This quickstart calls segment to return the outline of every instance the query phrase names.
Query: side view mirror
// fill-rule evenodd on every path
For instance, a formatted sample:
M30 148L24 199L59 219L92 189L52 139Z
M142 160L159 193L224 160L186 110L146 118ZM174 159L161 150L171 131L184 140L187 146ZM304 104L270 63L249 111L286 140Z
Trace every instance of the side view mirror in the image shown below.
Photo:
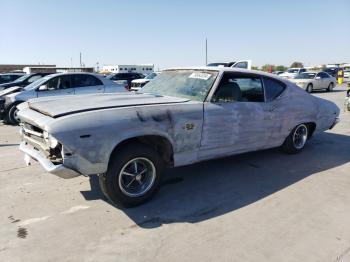
M318 76L314 78L316 79L317 80L321 79L322 78Z
M39 91L43 91L48 90L47 85L41 85L38 89Z

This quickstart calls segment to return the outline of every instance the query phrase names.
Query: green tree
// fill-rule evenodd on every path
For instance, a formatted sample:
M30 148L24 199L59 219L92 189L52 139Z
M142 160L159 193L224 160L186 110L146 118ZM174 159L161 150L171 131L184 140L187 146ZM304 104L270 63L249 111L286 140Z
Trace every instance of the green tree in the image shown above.
M275 67L275 71L285 71L288 69L286 67L282 65L279 65Z
M254 70L259 70L258 66L252 66L251 69Z
M275 71L275 66L274 65L266 64L262 66L261 69L262 71L269 72L271 68L272 71Z
M295 62L292 63L290 67L293 68L303 68L304 67L303 63L295 61Z

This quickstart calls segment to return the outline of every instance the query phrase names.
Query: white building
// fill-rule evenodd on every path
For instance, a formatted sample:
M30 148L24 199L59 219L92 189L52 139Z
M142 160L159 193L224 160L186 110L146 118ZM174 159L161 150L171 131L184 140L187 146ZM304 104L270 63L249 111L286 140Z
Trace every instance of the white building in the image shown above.
M102 67L102 71L104 72L117 73L128 73L132 72L139 73L146 75L150 74L150 73L154 72L154 65L152 64L141 64L139 65L106 65Z
M94 68L92 67L62 67L50 66L46 67L42 66L38 67L34 66L32 67L24 67L23 70L26 74L36 73L40 72L41 73L57 73L76 72L90 72L90 73L94 72Z

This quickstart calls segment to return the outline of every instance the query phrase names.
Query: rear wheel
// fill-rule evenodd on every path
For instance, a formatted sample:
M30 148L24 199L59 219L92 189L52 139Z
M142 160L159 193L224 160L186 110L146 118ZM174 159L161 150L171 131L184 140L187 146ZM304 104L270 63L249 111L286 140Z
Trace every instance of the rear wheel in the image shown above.
M333 90L334 86L334 84L332 83L330 83L327 89L327 92L329 92Z
M163 161L158 153L150 147L140 143L134 143L136 144L131 144L119 150L111 156L109 166L106 174L99 175L99 180L101 189L106 197L115 205L125 207L132 207L143 203L149 200L157 191L159 187L164 166Z
M309 94L310 93L313 91L313 85L312 84L308 84L306 90Z
M294 128L286 139L283 145L282 146L283 151L290 154L294 154L299 152L302 151L305 145L308 138L309 133L309 129L307 125L305 124L300 124Z

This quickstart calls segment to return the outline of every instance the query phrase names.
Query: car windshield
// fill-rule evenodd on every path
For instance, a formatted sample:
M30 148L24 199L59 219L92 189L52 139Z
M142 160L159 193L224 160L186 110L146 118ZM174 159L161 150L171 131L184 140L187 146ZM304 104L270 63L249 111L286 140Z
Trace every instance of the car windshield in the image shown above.
M287 72L290 73L298 73L298 70L300 69L288 69Z
M31 76L29 75L24 75L20 77L15 80L14 82L20 82L25 80Z
M295 79L312 79L314 78L316 74L314 73L303 73L295 77Z
M24 90L26 90L26 91L34 89L40 86L51 77L48 76L46 77L44 77L37 80L30 84L25 87L24 86Z
M191 100L204 101L218 74L218 71L186 70L171 70L167 71L164 71L155 78L155 79L144 86L140 93L150 93L160 95L187 98Z
M147 79L152 79L156 77L158 75L156 73L152 73L148 75L144 78Z

